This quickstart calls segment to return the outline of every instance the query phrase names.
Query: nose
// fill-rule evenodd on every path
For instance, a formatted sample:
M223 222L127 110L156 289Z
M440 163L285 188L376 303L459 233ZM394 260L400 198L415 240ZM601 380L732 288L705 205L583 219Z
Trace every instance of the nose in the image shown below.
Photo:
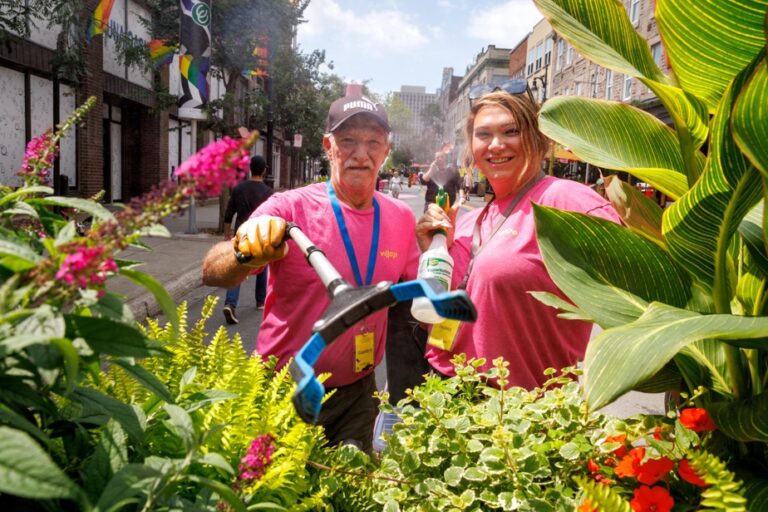
M489 149L497 149L502 148L505 144L503 137L499 136L500 135L495 135L492 139L490 144L489 145Z

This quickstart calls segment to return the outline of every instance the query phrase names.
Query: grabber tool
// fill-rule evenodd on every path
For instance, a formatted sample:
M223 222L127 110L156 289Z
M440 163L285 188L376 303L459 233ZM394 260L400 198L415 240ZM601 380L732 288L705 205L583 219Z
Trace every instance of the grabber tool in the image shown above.
M313 326L313 334L290 363L289 370L297 385L292 401L300 417L307 423L315 423L319 415L325 388L317 379L313 367L325 348L356 323L377 311L390 307L399 302L421 297L427 297L441 317L465 321L475 321L477 316L475 307L464 290L459 290L440 293L434 290L440 289L432 279L418 279L396 284L386 281L371 286L353 287L343 279L320 249L315 246L295 223L287 223L286 236L294 241L317 273L331 298L331 303L322 316Z

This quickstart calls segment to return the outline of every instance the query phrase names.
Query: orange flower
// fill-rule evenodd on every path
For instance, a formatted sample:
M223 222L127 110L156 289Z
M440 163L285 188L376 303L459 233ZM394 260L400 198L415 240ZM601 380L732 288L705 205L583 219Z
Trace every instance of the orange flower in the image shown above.
M592 501L590 498L586 498L582 504L578 507L577 508L577 512L598 512L598 508L592 505Z
M659 440L663 439L662 438L662 434L664 430L661 426L657 426L654 428L653 435L654 439Z
M718 428L704 408L689 408L681 410L678 418L683 426L695 432L705 432L715 430Z
M674 504L674 500L665 488L660 486L650 487L644 485L634 491L634 497L631 501L630 504L634 512L670 512Z
M666 457L663 457L659 459L651 459L640 465L637 476L638 482L648 485L652 485L667 475L674 467L674 463Z
M626 434L621 434L613 436L609 436L603 441L603 445L604 444L616 442L623 445L613 451L613 454L620 458L624 457L627 453L627 449L624 444L626 440Z
M638 447L632 449L628 454L624 456L615 468L615 472L618 477L637 477L641 463L645 455L645 451L644 447Z
M690 465L688 459L684 459L679 463L678 473L681 478L686 481L697 486L702 487L707 487L709 486L696 472Z
M587 468L590 473L594 474L599 472L600 471L600 467L593 459L589 459L587 462Z

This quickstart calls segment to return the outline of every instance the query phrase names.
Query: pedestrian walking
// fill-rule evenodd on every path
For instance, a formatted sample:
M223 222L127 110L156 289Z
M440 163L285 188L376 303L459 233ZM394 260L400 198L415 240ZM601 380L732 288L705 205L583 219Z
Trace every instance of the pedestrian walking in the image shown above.
M262 156L256 155L251 158L250 165L250 179L244 181L235 186L229 199L224 216L224 240L231 240L231 229L233 216L235 220L234 232L249 218L252 212L272 194L272 189L264 183L263 178L267 169L266 160ZM228 324L238 324L236 310L239 300L240 284L227 289L223 314ZM265 268L255 276L255 297L257 309L263 309L266 298L267 284L267 269Z
M296 223L325 254L344 279L359 286L381 281L395 282L416 278L419 254L415 238L415 217L406 204L376 190L376 175L390 152L390 127L384 107L359 94L354 93L334 101L329 110L323 144L331 169L330 179L326 183L310 185L271 196L238 230L232 243L217 243L206 256L203 267L203 283L215 286L231 286L239 282L255 268L270 267L269 285L264 316L257 338L256 351L263 356L276 356L280 368L288 362L311 336L313 326L330 304L326 289L293 241L284 240L286 222ZM376 390L374 368L383 358L387 333L387 310L381 310L369 316L338 337L320 356L314 366L316 372L331 374L324 384L328 391L334 391L323 404L318 421L324 428L329 444L354 444L366 451L371 451L374 422L378 411L377 402L373 395Z

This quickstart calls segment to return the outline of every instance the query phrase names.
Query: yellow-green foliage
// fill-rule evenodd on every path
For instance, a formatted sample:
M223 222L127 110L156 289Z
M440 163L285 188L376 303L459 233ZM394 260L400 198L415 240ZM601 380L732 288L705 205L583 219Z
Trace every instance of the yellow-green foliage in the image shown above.
M631 506L617 493L608 485L598 483L583 477L573 478L583 490L583 502L589 500L591 506L590 510L598 512L632 512Z
M708 510L720 510L736 512L746 510L747 501L742 495L741 482L735 479L734 473L726 469L726 465L717 457L707 452L693 452L688 455L690 465L710 487L702 491L702 497L701 506Z
M271 434L275 440L275 451L264 476L256 482L240 482L240 492L251 501L267 501L298 509L316 510L325 492L313 487L306 465L307 459L325 443L321 428L306 424L296 415L291 399L295 385L286 368L275 370L276 359L263 360L260 356L245 354L239 333L231 338L222 326L206 344L205 324L212 314L218 299L209 296L203 306L200 320L188 331L188 314L186 302L178 306L180 328L176 342L169 324L164 326L152 319L142 328L147 337L163 342L171 356L148 358L140 364L159 378L176 398L176 403L189 411L200 431L208 433L201 449L206 452L218 452L236 469L253 439L260 435ZM124 401L137 404L148 413L162 406L162 402L135 381L119 367L112 367L99 380L99 388ZM209 402L203 407L195 408L191 405L207 398Z

